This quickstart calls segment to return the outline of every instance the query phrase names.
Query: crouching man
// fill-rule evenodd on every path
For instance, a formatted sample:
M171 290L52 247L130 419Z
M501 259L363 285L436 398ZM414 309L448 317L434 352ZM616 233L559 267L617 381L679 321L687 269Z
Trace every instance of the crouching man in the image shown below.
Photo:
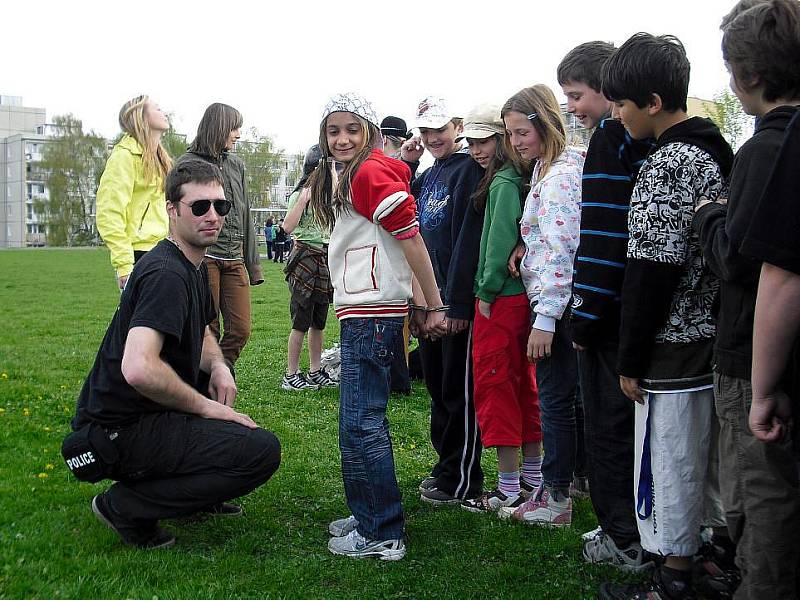
M165 187L171 235L137 262L78 399L76 417L61 450L71 470L80 479L92 481L108 478L117 482L92 500L92 512L126 543L146 550L173 545L175 537L158 526L159 520L187 516L202 512L229 515L241 514L241 508L226 501L249 493L271 477L280 464L280 445L274 434L259 427L250 417L232 409L237 391L235 381L208 326L215 316L204 257L205 249L215 242L232 204L224 196L220 171L208 162L185 161L168 174ZM209 375L207 389L197 389L201 371Z

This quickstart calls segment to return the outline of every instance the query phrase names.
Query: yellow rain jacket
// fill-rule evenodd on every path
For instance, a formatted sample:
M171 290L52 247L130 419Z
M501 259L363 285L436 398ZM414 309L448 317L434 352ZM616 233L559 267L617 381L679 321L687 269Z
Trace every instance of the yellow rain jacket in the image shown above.
M135 251L148 251L168 235L168 218L162 179L146 181L143 173L142 146L127 133L113 149L101 178L96 197L96 223L98 231L109 249L112 262L118 277L129 275L133 268Z

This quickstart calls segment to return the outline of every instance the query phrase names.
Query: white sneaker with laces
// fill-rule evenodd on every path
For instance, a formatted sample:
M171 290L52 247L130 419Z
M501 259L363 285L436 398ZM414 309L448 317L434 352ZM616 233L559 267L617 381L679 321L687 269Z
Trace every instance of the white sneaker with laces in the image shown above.
M634 543L628 548L620 551L611 536L603 535L585 543L582 553L584 560L589 563L595 563L609 564L624 571L637 572L649 569L654 566L652 561L646 560L645 553L640 544Z
M343 537L332 537L328 543L328 548L331 553L354 558L362 558L373 557L382 560L393 561L402 559L405 555L406 549L402 539L379 540L367 540L355 528L347 535Z
M599 526L594 529L586 532L581 535L581 538L584 543L602 536L604 533L601 527Z

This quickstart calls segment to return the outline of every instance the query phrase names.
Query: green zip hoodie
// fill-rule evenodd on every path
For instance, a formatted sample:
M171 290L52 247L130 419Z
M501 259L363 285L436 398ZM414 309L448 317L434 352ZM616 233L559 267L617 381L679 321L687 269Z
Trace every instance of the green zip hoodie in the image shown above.
M493 303L497 296L510 296L526 293L521 279L510 277L507 265L509 257L519 240L519 222L522 216L521 189L521 177L509 162L493 176L489 189L480 244L479 260L474 287L476 297L489 303Z

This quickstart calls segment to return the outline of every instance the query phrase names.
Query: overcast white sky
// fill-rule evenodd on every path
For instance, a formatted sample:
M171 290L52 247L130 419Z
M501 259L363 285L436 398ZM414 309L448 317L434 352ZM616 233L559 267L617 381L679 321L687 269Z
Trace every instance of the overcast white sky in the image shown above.
M78 0L27 0L2 3L4 58L0 67L0 94L22 96L26 106L46 107L48 117L69 112L81 119L86 127L111 138L118 132L117 111L127 99L144 92L175 116L176 129L192 138L203 109L214 100L229 103L243 112L245 123L273 136L279 146L290 151L303 150L317 140L320 112L330 94L353 89L371 100L381 116L392 113L410 120L420 99L429 94L442 95L462 112L481 102L501 103L520 88L536 83L548 83L562 100L555 76L556 66L567 51L586 40L601 39L620 44L636 31L677 35L685 45L692 64L690 95L709 98L728 84L720 50L719 20L734 6L735 0L613 0L605 2L573 1L372 0L278 0L273 2L144 0L122 2Z

